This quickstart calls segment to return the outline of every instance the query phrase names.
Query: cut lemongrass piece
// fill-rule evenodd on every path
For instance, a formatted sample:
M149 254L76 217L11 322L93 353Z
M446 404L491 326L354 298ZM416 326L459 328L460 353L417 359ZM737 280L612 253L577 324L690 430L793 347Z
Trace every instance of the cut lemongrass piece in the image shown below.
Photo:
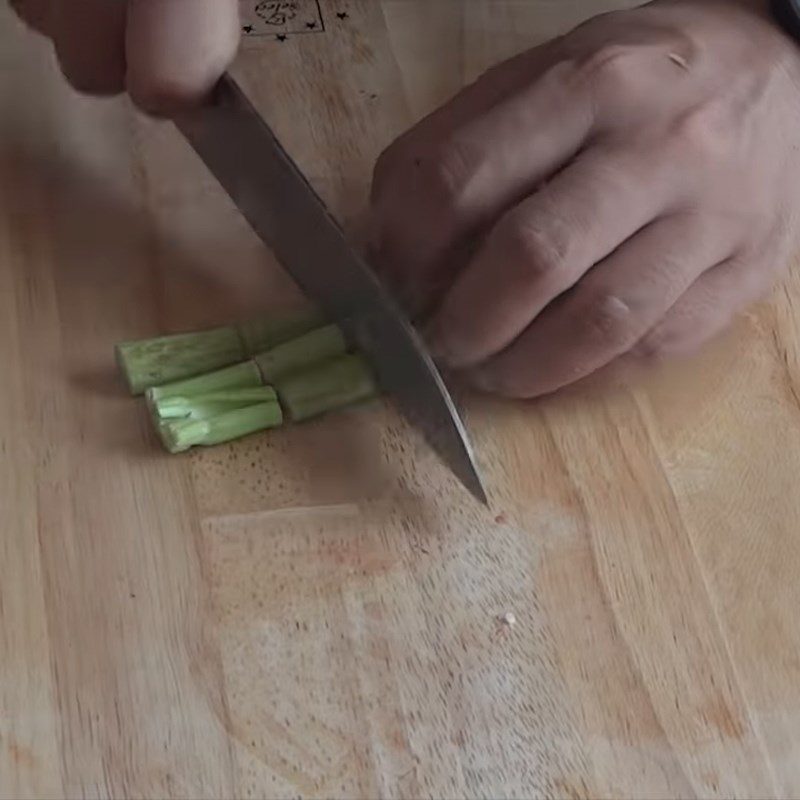
M276 388L285 412L292 421L298 422L329 411L371 399L377 396L379 392L373 375L365 359L359 355L347 355L325 362L305 371L292 374L276 382Z
M234 325L201 332L181 334L118 344L115 349L116 359L132 394L140 394L151 387L207 372L241 361L247 357L241 337Z
M253 356L296 338L324 325L326 321L320 312L316 310L305 310L289 314L277 315L271 318L256 319L244 322L238 326L238 331L248 356Z
M244 360L306 333L324 324L321 314L316 309L250 320L243 323L209 330L153 338L119 344L115 347L116 358L132 394L140 394L149 388L210 372Z
M342 330L337 325L328 325L316 329L273 348L267 352L257 355L254 359L260 370L265 383L273 383L283 377L295 372L303 371L322 362L328 361L345 354L347 350L347 344Z
M156 422L173 419L206 419L217 416L225 412L268 402L277 402L277 395L274 389L268 386L249 388L235 388L203 395L173 396L152 400L151 406Z
M184 452L195 446L212 446L229 442L244 436L281 425L284 420L280 403L272 401L230 411L208 419L175 420L162 422L158 428L162 440L167 450L172 453Z
M234 389L255 388L263 385L260 371L254 362L250 360L212 372L174 383L148 389L146 396L147 403L153 410L156 403L170 397L190 397L214 393Z

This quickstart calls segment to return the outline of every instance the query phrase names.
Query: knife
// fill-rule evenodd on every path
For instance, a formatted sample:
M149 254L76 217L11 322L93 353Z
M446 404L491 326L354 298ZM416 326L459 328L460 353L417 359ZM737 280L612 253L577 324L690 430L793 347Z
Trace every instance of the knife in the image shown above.
M466 430L442 378L413 326L361 256L350 246L342 230L316 192L232 77L226 74L220 82L210 103L180 115L175 123L262 240L272 251L304 292L344 329L370 362L382 389L394 400L401 413L418 430L469 491L485 505L487 498Z

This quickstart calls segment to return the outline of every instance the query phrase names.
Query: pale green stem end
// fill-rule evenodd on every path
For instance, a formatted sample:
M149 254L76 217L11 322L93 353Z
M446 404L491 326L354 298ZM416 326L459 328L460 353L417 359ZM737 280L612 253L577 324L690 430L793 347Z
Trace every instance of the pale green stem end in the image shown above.
M159 432L166 449L173 453L185 452L195 446L212 446L222 444L264 430L280 426L284 420L280 403L273 401L230 411L208 419L194 420L195 419L166 421L159 424Z
M179 382L149 389L146 394L147 404L154 410L157 403L169 398L177 397L190 398L229 390L261 387L263 383L260 372L255 363L251 360Z
M152 400L151 405L156 422L173 419L192 419L196 420L212 418L226 412L268 402L277 402L277 395L273 387L263 386L254 388L232 389L203 395L173 396Z

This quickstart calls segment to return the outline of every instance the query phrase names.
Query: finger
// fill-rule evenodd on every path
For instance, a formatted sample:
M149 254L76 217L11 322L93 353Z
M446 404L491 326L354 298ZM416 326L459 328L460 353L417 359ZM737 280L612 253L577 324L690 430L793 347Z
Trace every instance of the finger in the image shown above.
M634 150L617 151L594 148L575 161L547 185L507 214L496 226L475 259L458 278L432 322L428 333L432 349L446 365L461 367L475 364L509 345L552 300L574 285L585 273L672 205L674 181L666 161Z
M50 0L11 0L11 7L25 23L35 30L45 35L49 35L51 27L50 20L52 8L52 4Z
M454 97L420 121L383 152L376 165L373 180L373 201L380 193L384 179L389 175L393 167L404 164L408 159L405 154L416 149L422 144L446 138L463 125L475 119L518 90L535 79L551 61L558 40L553 40L516 56L490 69L474 82L457 93Z
M53 5L52 16L49 26L49 33L53 38L57 55L61 68L71 85L79 91L102 95L117 93L124 88L125 61L124 56L125 3L119 0L61 0Z
M631 363L644 363L691 355L722 332L737 315L767 292L775 273L773 259L762 256L758 258L731 258L703 274L668 312L658 324L652 328L622 360Z
M591 374L634 347L667 313L703 272L731 254L731 239L697 216L676 215L653 223L593 270L571 293L547 309L512 346L475 372L477 384L503 394L522 397L533 397L552 392Z
M128 91L140 107L153 114L168 115L199 102L209 93L235 56L240 34L237 0L129 0L126 50L128 63L127 80Z
M626 386L645 375L650 367L668 360L692 356L722 333L743 310L766 293L774 277L776 263L782 264L784 259L761 256L748 258L738 257L727 260L703 274L665 315L661 321L632 349L596 372L572 385L576 391L585 392Z
M430 267L437 264L446 265L445 255L462 241L499 217L507 209L527 195L569 161L584 143L592 125L593 109L589 93L581 89L566 91L563 70L555 67L528 87L442 140L436 141L412 153L413 159L378 198L375 207L378 218L384 222L379 243L380 258L393 277L408 280L412 285L421 278L431 278Z

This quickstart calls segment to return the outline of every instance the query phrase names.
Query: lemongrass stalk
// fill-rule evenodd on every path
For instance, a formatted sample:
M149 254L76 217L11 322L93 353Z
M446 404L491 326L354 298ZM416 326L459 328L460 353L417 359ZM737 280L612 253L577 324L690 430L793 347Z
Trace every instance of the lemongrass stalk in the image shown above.
M252 356L269 350L277 346L294 339L324 325L326 321L319 311L313 309L290 313L285 313L269 318L253 319L238 325L238 332L244 344L247 356Z
M164 401L170 398L181 398L188 401L214 393L238 389L258 388L278 377L344 353L347 349L344 335L338 327L330 325L318 329L278 346L252 359L218 370L161 386L149 388L146 392L146 399L155 419L159 417L159 407L164 408ZM170 407L170 414L178 414L182 405L177 403Z
M115 347L116 359L132 394L141 394L150 388L207 373L242 361L310 331L324 323L318 311L304 311L298 313L248 321L244 323L195 332L122 343Z
M195 446L211 446L229 442L244 436L281 425L284 419L280 403L273 401L230 411L208 419L193 419L165 421L159 427L159 433L166 449L173 453L185 452Z
M149 388L146 393L146 401L152 410L158 402L173 397L194 397L229 390L261 387L263 383L260 371L253 361L249 360L226 368L162 386Z
M267 386L250 388L237 388L206 394L157 398L150 403L155 422L174 419L208 419L229 411L269 402L277 402L277 395L273 387Z
M259 368L265 383L272 383L289 374L309 368L319 363L333 359L346 353L347 345L343 331L336 325L326 325L277 346L262 354L255 356L254 360Z
M179 380L241 361L247 357L242 340L234 325L201 332L181 334L118 344L115 349L116 359L133 395L140 394L150 387Z
M276 387L280 401L287 416L294 422L302 421L326 412L371 399L377 396L379 392L371 370L364 358L359 355L346 355L323 363L304 371L288 375L276 382Z

